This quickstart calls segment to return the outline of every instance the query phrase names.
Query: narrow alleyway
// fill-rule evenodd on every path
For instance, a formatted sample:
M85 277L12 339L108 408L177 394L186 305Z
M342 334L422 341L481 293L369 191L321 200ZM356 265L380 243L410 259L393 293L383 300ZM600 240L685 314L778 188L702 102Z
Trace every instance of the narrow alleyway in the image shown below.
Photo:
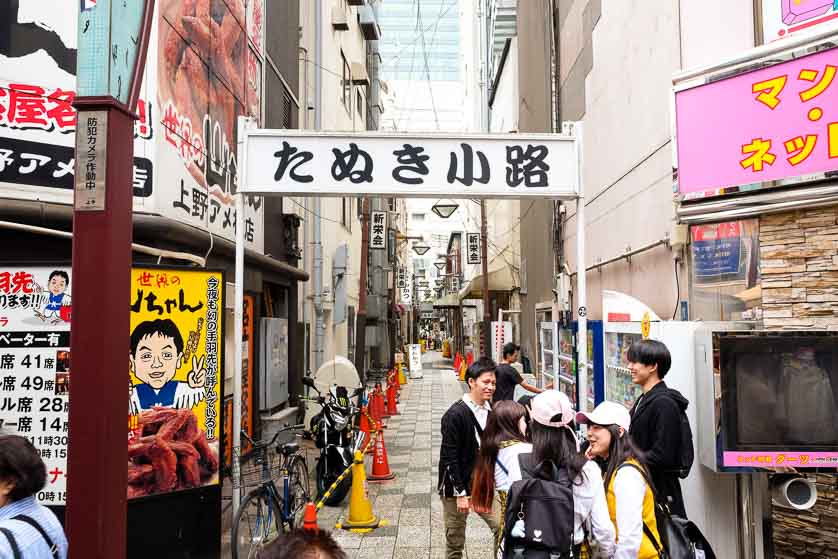
M366 534L335 531L336 538L351 558L398 559L445 559L445 544L441 502L436 494L437 473L440 441L439 420L451 403L462 396L462 386L452 372L451 361L442 359L439 352L427 352L423 358L424 378L411 380L402 390L400 415L389 419L384 435L391 469L397 475L394 480L377 484L369 483L369 493L375 514L388 522L388 526ZM466 552L469 559L491 557L492 540L490 531L476 515L470 515L468 526ZM332 528L340 516L348 514L348 498L344 508L323 508L318 519L321 527Z

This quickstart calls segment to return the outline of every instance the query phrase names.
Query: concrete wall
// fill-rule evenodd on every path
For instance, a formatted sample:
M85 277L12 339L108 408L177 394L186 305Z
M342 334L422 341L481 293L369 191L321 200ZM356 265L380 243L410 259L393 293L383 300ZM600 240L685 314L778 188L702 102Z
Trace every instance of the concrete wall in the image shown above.
M532 0L518 3L518 29L527 31L518 36L519 101L518 105L519 127L520 132L552 132L552 88L550 76L551 52L550 3L546 0ZM521 298L521 344L532 360L536 356L537 341L535 326L535 304L552 299L554 253L552 240L553 236L552 223L553 205L552 201L521 201L519 214L521 254L526 256L526 263L522 262L526 279Z
M366 128L365 116L359 115L356 107L357 91L365 98L365 88L353 85L351 93L351 105L346 108L342 102L342 51L350 65L354 62L366 65L366 45L359 27L356 8L347 6L343 0L316 0L300 3L301 57L308 57L308 63L301 62L300 91L301 105L313 106L315 101L315 1L321 2L323 17L322 28L323 48L321 88L322 94L322 130L337 130L362 131ZM332 264L336 249L343 243L348 243L350 259L347 281L347 305L355 307L357 314L359 287L361 233L357 198L350 197L349 226L341 225L342 198L321 198L321 233L323 256L323 286L333 298L332 279ZM301 198L285 199L284 212L297 214L304 219L300 232L303 255L301 262L310 275L313 271L313 219L314 200L309 198L307 211L303 208L305 201ZM333 312L327 311L325 315L326 328L323 359L325 363L337 355L355 358L347 354L348 340L348 325L346 321L336 325L332 321ZM313 276L301 300L301 305L307 305L305 316L311 325L311 338L310 349L314 350ZM333 28L331 21L333 7L345 8L350 30L340 31ZM314 110L300 116L300 127L314 128ZM304 316L301 308L301 321Z
M753 19L751 6L745 3L727 10L728 2L716 1L693 3L670 0L650 3L637 0L620 2L565 0L560 1L560 100L563 121L581 117L584 123L584 185L586 202L587 266L663 239L670 231L674 218L670 105L672 75L684 67L706 64L737 53L753 45ZM602 289L613 289L631 294L651 306L661 317L671 317L679 300L687 297L686 280L677 293L674 254L662 245L627 260L588 273L587 304L590 318L601 318ZM570 204L564 226L565 251L571 270L577 270L575 250L576 233L575 208ZM679 265L679 278L687 278L687 267ZM580 111L580 96L584 101L584 111ZM718 13L726 14L720 22Z

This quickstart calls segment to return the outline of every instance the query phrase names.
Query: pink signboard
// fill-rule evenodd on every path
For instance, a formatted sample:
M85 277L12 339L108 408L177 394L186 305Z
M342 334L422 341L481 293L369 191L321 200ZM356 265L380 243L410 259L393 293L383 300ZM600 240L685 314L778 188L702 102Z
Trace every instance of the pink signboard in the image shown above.
M757 452L724 451L723 456L723 467L763 467L767 468L782 467L802 468L827 467L838 467L838 452L777 452L771 451Z
M836 48L734 77L676 92L675 101L679 191L688 197L727 188L828 172L838 169L838 50Z

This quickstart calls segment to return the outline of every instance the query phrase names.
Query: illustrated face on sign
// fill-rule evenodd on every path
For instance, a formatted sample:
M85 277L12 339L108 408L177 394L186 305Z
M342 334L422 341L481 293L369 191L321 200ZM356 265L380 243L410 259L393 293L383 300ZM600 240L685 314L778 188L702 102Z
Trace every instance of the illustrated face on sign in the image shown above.
M52 295L58 295L64 293L66 289L68 281L67 274L59 271L51 273L47 288Z
M156 390L160 389L167 383L172 380L183 362L183 340L176 326L170 319L143 322L132 332L131 343L130 366L136 377Z

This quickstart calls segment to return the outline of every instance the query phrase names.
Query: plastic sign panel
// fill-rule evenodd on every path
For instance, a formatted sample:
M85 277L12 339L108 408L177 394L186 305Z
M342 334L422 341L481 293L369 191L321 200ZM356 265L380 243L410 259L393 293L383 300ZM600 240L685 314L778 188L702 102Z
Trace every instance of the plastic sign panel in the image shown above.
M224 338L221 327L224 282L221 272L136 268L132 270L131 293L131 327L129 363L128 499L217 484L219 480L219 439L221 428L220 405Z
M838 27L838 3L833 0L761 0L762 27L764 43L768 43L794 35L819 31L827 26Z
M413 299L413 293L412 278L406 268L400 267L398 272L397 281L397 286L401 303L405 305L412 305Z
M798 181L821 178L838 166L838 50L834 48L754 71L675 92L676 125L679 191L687 197L695 197L729 188L794 178Z
M0 397L0 424L4 433L25 436L37 448L46 466L47 476L45 487L36 494L37 501L45 505L64 505L66 500L67 457L70 374L71 267L39 267L22 265L0 267L0 376L2 380L2 393Z
M480 234L476 233L467 233L467 261L469 265L482 263L481 255Z
M326 133L247 129L240 132L244 141L245 171L241 191L254 194L344 195L348 193L375 196L528 198L533 197L568 199L577 197L577 158L573 136L522 134L458 136L425 135L416 136L376 133Z
M107 134L108 111L85 111L79 114L82 122L78 129L76 135L75 180L74 207L76 211L105 211L106 190Z
M409 356L409 370L411 379L416 379L423 378L423 373L421 357L421 344L411 344L408 346Z
M134 130L133 212L161 216L234 241L236 223L243 223L248 248L263 251L264 209L261 198L248 196L244 217L237 218L233 195L238 181L236 118L239 114L260 118L264 32L263 3L240 0L157 0L156 5ZM20 44L30 48L0 52L0 188L5 198L73 205L75 180L87 177L78 174L74 150L77 130L86 134L86 119L72 107L76 95L88 94L82 87L85 77L76 78L84 56L76 49L81 38L78 27L80 1L28 1L11 3L6 27ZM83 0L94 14L107 4L100 0ZM110 0L113 10L121 10L126 0ZM141 0L130 0L126 8L144 4Z
M370 249L382 250L386 250L387 243L386 212L382 211L371 211L369 242Z

